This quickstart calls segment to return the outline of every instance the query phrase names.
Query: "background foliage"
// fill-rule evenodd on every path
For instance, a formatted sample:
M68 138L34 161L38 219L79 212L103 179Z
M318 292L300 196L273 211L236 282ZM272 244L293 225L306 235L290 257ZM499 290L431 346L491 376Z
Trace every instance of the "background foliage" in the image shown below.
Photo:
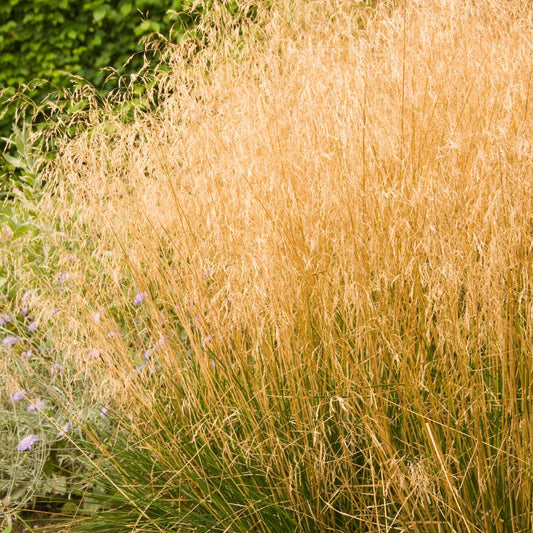
M35 141L28 139L27 123L32 123L37 138L40 130L51 129L47 117L53 116L54 129L60 122L68 136L73 135L72 119L76 113L87 107L87 99L80 96L93 86L97 95L104 97L123 81L122 85L133 89L135 93L133 100L138 103L147 87L146 73L152 72L159 63L158 45L164 42L178 42L188 32L194 32L203 14L215 6L212 0L33 0L9 0L0 3L0 154L0 198L11 198L13 191L27 184L28 178L35 179L35 168L27 170L26 151ZM224 7L232 17L238 18L239 10L236 0L219 0L217 4ZM72 93L77 93L76 105L72 105ZM47 154L52 158L54 149L48 146ZM149 40L154 46L146 46Z
M9 0L0 4L0 88L4 88L3 98L0 102L5 112L0 114L0 135L8 137L14 115L14 105L7 106L7 98L13 95L18 88L30 84L27 95L37 101L51 97L63 87L70 87L72 80L69 74L82 77L104 93L113 88L117 80L105 82L112 68L123 74L137 72L142 67L146 57L142 39L157 32L176 41L197 21L202 12L213 1L194 2L190 0L39 0ZM43 79L50 83L32 84L34 79Z

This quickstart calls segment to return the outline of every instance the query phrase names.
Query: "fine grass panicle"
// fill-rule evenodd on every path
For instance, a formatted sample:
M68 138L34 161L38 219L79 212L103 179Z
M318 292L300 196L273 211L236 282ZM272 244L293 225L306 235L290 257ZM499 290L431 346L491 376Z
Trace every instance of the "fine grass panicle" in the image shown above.
M70 369L95 385L93 402L104 409L97 421L77 419L85 440L74 440L94 473L71 521L80 531L309 531L530 532L533 528L532 416L533 276L533 115L532 111L533 9L524 1L330 2L279 1L256 5L252 22L223 25L224 10L207 13L200 48L191 38L165 52L168 66L151 88L157 108L136 110L127 121L109 109L92 112L86 131L65 142L45 178L55 189L41 200L42 219L55 221L58 248L65 234L78 241L69 292L64 294L64 351Z

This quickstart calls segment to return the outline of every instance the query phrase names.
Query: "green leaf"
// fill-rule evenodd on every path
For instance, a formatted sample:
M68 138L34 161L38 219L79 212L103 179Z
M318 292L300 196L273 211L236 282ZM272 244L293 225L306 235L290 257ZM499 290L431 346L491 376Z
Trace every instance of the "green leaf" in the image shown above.
M120 8L121 15L125 17L130 14L133 10L133 5L130 3L125 3L127 4L123 4Z
M93 18L95 22L99 22L105 18L107 14L108 10L108 6L105 4L101 6L100 6L94 11L93 12Z
M17 239L31 232L34 228L32 223L31 222L27 222L27 223L20 224L20 225L14 228L12 228L13 232L13 237Z
M5 159L7 163L15 167L16 168L20 168L24 165L21 159L17 158L7 154L2 154L3 158Z

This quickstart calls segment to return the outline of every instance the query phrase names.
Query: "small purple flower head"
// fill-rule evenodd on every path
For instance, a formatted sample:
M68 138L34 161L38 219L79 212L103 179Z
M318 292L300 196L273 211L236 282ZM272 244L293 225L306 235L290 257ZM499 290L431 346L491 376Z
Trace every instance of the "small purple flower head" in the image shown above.
M97 311L92 314L92 319L94 323L95 324L99 324L101 319L102 313L102 311Z
M40 400L37 401L29 405L27 409L27 412L31 412L37 410L39 411L40 410L44 407L45 403L44 401Z
M3 326L12 321L11 317L9 315L3 314L4 315L0 315L0 326Z
M23 294L22 299L22 303L25 304L26 304L31 300L34 293L34 291L33 289L29 289Z
M20 313L23 317L25 317L30 314L28 313L30 312L28 307L26 306L25 306L21 308Z
M34 321L29 324L28 329L29 332L35 332L38 328L40 326L40 322L38 321Z
M67 272L64 272L59 275L57 279L58 283L62 284L63 283L70 281L71 277L71 274Z
M151 353L149 349L148 349L144 352L143 357L145 362L149 362L148 361L151 355Z
M51 370L50 370L52 375L58 375L62 374L63 370L63 367L60 365L56 363L54 363L51 368Z
M21 359L26 362L32 357L32 350L26 350L28 351L23 351L21 354Z
M109 407L106 405L102 407L100 411L100 416L103 418L107 418L108 413L109 411Z
M111 338L120 338L121 336L120 332L116 331L112 331L107 334L106 333L106 338L110 339Z
M34 435L30 434L21 439L17 446L18 451L26 451L31 450L33 445L37 442L38 438L36 435Z
M90 360L98 357L103 354L103 350L99 349L93 349L86 357L87 360Z
M23 389L22 389L19 391L15 392L12 396L12 398L13 402L17 402L23 399L27 393L27 391Z
M205 348L207 344L208 345L213 340L214 336L215 335L207 335L203 340L201 344L201 346Z
M16 344L20 341L19 340L16 336L6 336L2 341L2 345L5 346L11 346Z
M147 298L148 294L146 291L145 291L138 293L135 297L133 301L134 305L138 306L139 305Z
M67 434L70 431L71 427L71 423L69 420L62 428L59 433L59 436L63 436Z

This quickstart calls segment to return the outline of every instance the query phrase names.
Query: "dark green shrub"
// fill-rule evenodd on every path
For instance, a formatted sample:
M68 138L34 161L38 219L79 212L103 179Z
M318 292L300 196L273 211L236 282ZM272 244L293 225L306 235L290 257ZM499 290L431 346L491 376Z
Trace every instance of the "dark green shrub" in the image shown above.
M69 74L82 77L105 94L116 85L116 77L106 83L106 79L113 69L125 74L137 72L147 60L142 40L149 35L159 33L176 42L196 22L210 1L195 3L191 0L86 0L81 2L74 0L9 0L0 4L0 89L4 88L4 94L0 101L5 113L0 112L0 136L8 137L14 115L13 106L6 103L16 90L36 79L43 79L49 82L31 87L26 94L37 102L45 98L54 97L54 93L64 87L69 87L72 81Z
M87 0L80 2L73 0L10 0L0 5L0 20L4 21L0 28L0 84L11 88L37 78L43 78L58 86L66 84L63 71L84 77L96 86L101 86L106 74L100 69L111 66L119 69L134 53L143 51L140 39L156 31L167 35L172 28L174 38L178 39L194 22L201 12L202 8L191 9L191 0ZM138 53L129 63L129 72L137 70L143 63L142 53Z

